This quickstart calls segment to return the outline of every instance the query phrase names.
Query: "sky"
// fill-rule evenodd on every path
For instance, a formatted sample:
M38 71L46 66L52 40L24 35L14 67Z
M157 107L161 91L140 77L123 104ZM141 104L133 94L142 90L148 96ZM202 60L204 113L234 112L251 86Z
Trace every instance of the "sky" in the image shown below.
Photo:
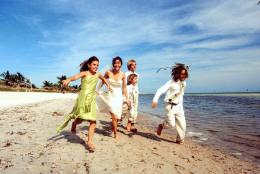
M100 59L100 70L103 71L109 68L113 57L118 56L123 58L123 71L126 71L126 61L134 58L137 62L137 71L140 75L139 87L140 93L153 93L166 82L171 79L169 69L156 73L157 68L171 66L176 62L180 62L190 66L190 76L187 80L186 92L243 92L247 91L254 92L260 91L260 21L260 7L257 0L186 0L97 0L93 1L81 0L0 0L0 73L8 70L12 73L21 72L40 88L45 80L57 83L57 76L63 75L71 76L79 72L79 64L86 59L94 55ZM81 83L78 81L73 84Z

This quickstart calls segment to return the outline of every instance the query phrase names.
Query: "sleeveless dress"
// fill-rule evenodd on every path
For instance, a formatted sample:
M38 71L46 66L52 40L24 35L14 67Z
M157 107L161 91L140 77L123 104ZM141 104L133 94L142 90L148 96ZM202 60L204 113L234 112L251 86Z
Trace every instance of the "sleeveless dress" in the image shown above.
M122 80L117 81L109 78L107 81L112 89L113 91L111 92L109 91L105 91L98 96L97 99L97 104L99 112L108 113L113 113L117 119L120 119L122 114L123 99L122 88L123 84Z
M96 121L96 85L98 81L98 73L97 73L93 76L85 76L81 81L81 89L79 93L78 97L71 113L65 117L65 119L63 123L57 128L57 132L61 132L61 130L65 128L71 119L74 119L79 118L83 120L87 120Z

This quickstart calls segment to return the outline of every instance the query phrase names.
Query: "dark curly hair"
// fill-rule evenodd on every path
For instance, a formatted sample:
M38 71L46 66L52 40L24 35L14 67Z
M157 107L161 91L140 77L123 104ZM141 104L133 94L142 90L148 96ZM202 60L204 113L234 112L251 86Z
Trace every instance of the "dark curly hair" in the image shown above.
M187 79L189 75L188 70L188 66L184 66L186 65L184 64L177 63L173 66L171 74L173 80L176 82L179 80L180 76L182 71L185 70L186 76Z
M80 64L80 72L84 71L88 71L89 70L88 65L92 63L94 61L98 61L99 63L99 59L95 56L93 56L91 57Z
M115 63L118 59L121 63L122 66L123 64L123 62L121 57L117 56L118 57L114 57L112 61L112 65L113 67Z

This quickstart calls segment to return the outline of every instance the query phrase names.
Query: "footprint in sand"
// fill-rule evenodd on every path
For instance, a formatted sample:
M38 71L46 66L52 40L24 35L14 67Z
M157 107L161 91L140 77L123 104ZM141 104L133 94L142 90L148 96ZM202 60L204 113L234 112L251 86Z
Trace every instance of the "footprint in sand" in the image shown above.
M23 132L19 131L15 134L22 135L23 135L27 133L28 132Z
M13 167L11 166L15 166L10 162L12 161L5 159L0 159L0 171L5 170L8 168Z
M63 116L63 113L58 112L54 112L53 111L52 116Z
M186 170L185 169L183 166L176 164L174 166L176 170L180 173L184 173L182 171Z
M12 144L9 140L7 141L6 141L4 145L1 147L8 147L12 145Z
M9 135L13 135L15 133L12 131L10 132L6 132L5 134Z

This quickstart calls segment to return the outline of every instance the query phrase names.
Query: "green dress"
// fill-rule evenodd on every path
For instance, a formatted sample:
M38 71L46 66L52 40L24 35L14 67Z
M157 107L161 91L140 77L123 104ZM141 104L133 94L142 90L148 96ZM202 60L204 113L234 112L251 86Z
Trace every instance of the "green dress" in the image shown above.
M96 95L95 90L96 92L96 87L98 80L98 73L97 73L93 76L85 76L81 81L81 89L79 93L78 97L71 113L65 117L65 119L63 123L57 128L57 132L61 132L61 130L65 128L71 119L74 119L79 118L83 120L94 121L96 121Z

